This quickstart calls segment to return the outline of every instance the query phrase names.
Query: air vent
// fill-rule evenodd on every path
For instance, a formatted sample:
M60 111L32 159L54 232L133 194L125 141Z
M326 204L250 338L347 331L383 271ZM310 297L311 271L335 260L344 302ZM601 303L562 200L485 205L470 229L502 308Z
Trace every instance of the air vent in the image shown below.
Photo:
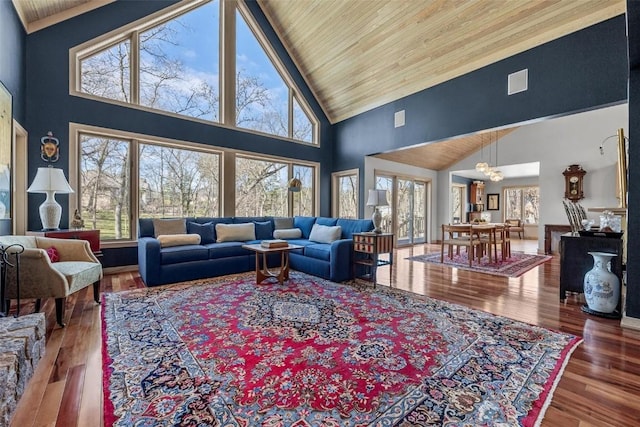
M508 75L508 95L511 95L528 90L528 69L524 69Z
M397 128L405 125L405 110L397 111L394 115L394 127Z

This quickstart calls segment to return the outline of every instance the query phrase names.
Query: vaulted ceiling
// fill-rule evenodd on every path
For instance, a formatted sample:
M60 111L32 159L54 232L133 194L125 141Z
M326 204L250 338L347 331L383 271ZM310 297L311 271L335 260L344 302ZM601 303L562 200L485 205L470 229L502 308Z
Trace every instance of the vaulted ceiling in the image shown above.
M626 0L293 0L258 0L259 4L332 123L346 119L368 110L443 82L610 18L625 13ZM12 0L27 31L32 32L108 3L114 0ZM420 166L436 170L446 169L451 163L450 154L455 153L458 160L480 149L482 139L478 134L448 141L446 150L441 149L443 142L384 156L392 160L430 158L432 164Z

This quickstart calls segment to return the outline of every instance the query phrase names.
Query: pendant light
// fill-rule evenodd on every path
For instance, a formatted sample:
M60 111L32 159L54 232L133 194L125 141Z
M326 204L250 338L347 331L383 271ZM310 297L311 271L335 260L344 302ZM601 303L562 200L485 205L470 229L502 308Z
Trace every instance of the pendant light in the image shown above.
M481 134L481 161L477 163L475 167L476 171L483 173L486 173L486 171L489 167L489 166L483 159L484 138L484 134Z
M496 134L496 166L492 171L490 175L490 180L493 182L498 182L503 180L504 176L502 172L498 169L498 139Z

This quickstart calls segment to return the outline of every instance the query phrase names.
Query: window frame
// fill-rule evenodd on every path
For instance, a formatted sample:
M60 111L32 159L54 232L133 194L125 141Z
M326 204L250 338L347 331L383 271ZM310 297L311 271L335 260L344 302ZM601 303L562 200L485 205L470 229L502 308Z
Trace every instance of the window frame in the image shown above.
M270 137L314 147L320 147L320 123L307 101L257 23L243 0L220 0L220 10L219 37L220 41L219 58L219 122L184 115L140 105L139 100L139 67L140 63L139 44L139 34L173 19L182 14L187 13L212 0L190 0L172 5L146 17L78 45L69 50L69 95L75 96L168 116ZM235 14L236 10L240 13L288 89L288 137L235 126L235 108L236 60L235 35L236 29ZM81 91L81 61L106 50L128 39L131 47L130 58L130 102L106 98L86 93ZM293 101L294 97L313 126L311 142L293 139Z
M139 198L139 144L147 144L170 148L197 151L219 155L219 185L218 192L220 201L218 215L210 215L219 217L235 215L235 161L238 156L257 160L284 163L288 164L288 179L292 179L293 167L298 166L309 167L313 169L312 176L312 215L317 216L318 212L320 193L319 185L320 163L239 150L234 150L186 141L182 141L125 131L111 129L70 122L69 127L69 182L75 193L69 195L69 213L73 212L81 206L80 199L82 190L80 186L80 168L81 154L80 136L86 134L130 141L131 158L129 166L131 175L130 182L130 209L131 239L105 240L100 244L105 248L132 247L137 245L138 227L138 221L140 217ZM293 194L288 192L289 214L293 217Z
M357 188L355 189L356 203L355 211L357 219L359 216L361 202L360 197L360 183L359 168L355 168L347 170L335 172L332 173L332 195L331 199L332 215L335 218L339 218L340 206L340 180L345 177L356 176Z
M536 188L538 193L538 197L540 198L540 185L518 185L516 186L510 186L502 188L502 200L500 208L502 209L503 220L509 219L520 219L524 227L525 226L540 226L539 222L533 223L527 223L524 218L525 210L525 205L524 190L531 188ZM516 218L508 215L507 209L508 203L508 191L512 191L517 190L521 192L521 204L520 209L521 213L519 218Z

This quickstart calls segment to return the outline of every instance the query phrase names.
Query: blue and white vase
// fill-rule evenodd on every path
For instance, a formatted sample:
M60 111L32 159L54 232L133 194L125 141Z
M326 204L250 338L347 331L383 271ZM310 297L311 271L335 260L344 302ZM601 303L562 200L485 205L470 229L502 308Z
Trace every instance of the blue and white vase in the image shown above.
M584 279L584 294L588 306L591 310L603 313L613 313L617 307L620 296L620 281L616 274L612 273L610 269L610 260L618 254L599 252L587 252L594 258L594 264L592 269L585 274Z

